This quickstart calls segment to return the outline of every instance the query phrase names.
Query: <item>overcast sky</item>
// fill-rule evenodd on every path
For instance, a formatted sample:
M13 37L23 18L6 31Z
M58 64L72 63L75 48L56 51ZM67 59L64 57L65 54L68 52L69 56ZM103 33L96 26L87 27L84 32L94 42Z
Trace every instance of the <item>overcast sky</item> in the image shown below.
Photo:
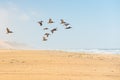
M85 48L120 48L120 1L118 0L0 0L0 40L3 42L9 42L13 44L14 41L17 46L17 43L28 45L36 49L56 49ZM46 31L43 31L43 27L47 27L51 29L57 26L58 30L48 38L48 41L44 42L42 41L42 37L45 32ZM68 30L64 29L64 28L60 23L60 19L64 19L67 22L71 24L72 28L72 29ZM10 28L14 33L12 34L7 35L6 32L6 27ZM49 18L52 18L55 23L53 24L47 24ZM45 21L44 22L44 24L41 28L37 22L41 20Z

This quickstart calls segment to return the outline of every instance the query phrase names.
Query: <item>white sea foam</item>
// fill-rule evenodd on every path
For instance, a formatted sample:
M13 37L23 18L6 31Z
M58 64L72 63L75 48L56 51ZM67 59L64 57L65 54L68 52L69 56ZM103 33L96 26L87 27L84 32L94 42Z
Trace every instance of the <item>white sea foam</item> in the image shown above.
M72 52L79 52L92 53L102 53L105 54L103 53L108 54L120 54L120 49L81 49L77 48L79 49L75 49L71 48L73 49L55 49L58 50Z

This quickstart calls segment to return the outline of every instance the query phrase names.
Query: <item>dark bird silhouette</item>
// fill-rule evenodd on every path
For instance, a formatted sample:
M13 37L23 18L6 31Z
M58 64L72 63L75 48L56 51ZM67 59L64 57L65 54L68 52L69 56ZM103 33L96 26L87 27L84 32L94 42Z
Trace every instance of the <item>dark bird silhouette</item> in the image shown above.
M50 18L48 22L49 23L54 23L52 19Z
M42 30L48 30L50 28L45 28Z
M59 20L61 21L61 24L65 24L66 23L63 19Z
M47 41L46 37L43 37L43 41Z
M43 25L43 21L40 21L38 22L41 27Z
M56 32L57 30L57 28L53 28L51 31L53 34L55 30Z
M68 26L70 27L66 27L65 29L69 29L73 27Z
M14 32L10 31L7 27L6 30L8 35L8 33L12 33Z
M65 26L71 25L70 24L65 22L64 25Z
M45 33L44 35L47 37L49 37L50 33Z

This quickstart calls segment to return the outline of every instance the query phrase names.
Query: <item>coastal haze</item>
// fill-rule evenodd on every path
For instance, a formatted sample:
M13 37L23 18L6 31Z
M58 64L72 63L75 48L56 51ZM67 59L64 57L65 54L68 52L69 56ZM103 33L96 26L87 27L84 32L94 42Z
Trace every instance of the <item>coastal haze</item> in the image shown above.
M69 1L65 0L58 0L60 1L54 0L0 0L0 80L120 80L120 36L119 38L120 32L120 1L118 0L72 0Z

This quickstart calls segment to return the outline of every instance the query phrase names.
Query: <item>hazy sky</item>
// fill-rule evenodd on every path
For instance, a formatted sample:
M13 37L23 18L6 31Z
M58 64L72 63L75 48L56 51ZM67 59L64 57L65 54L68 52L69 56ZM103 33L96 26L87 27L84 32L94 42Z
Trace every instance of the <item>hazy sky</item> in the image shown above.
M39 49L58 49L83 48L120 48L120 0L0 0L0 40L10 42L20 43L31 46L34 48ZM45 24L44 25L44 26L52 28L53 27L58 27L58 31L54 34L49 37L48 41L44 42L42 40L42 36L45 31L42 30L42 27L39 26L37 22L40 20L43 20ZM73 28L69 30L65 30L63 26L60 25L60 19L64 19L65 21L70 23ZM5 29L7 27L8 27L15 33L8 35L6 34ZM47 24L48 18L52 18L55 22L54 24Z

